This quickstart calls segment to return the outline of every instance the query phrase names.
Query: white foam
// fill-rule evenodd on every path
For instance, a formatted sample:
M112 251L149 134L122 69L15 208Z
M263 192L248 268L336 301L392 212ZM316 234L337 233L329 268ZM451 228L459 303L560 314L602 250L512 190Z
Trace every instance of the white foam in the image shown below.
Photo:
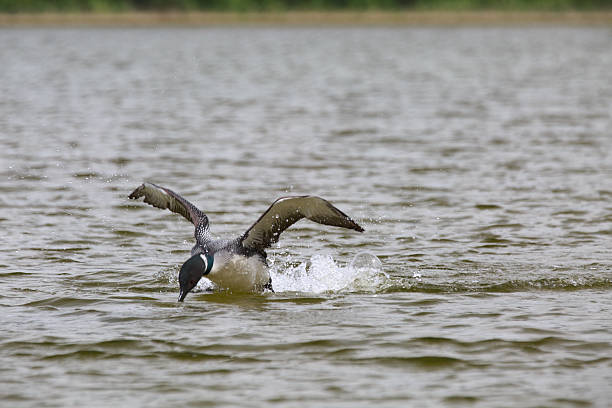
M374 292L380 289L388 278L382 267L381 261L373 254L365 252L356 255L348 266L339 266L331 255L315 255L307 262L303 262L296 266L274 266L269 270L275 292L300 292L315 293L338 292Z

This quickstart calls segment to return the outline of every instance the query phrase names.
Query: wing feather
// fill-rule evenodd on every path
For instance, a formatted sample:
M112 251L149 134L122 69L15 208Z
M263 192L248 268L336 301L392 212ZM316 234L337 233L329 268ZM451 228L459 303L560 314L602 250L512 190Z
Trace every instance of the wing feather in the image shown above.
M326 200L315 196L282 197L274 202L250 228L244 234L241 239L242 246L251 249L262 250L277 242L282 232L301 219L306 218L317 223L351 229L361 232L365 230L349 217Z
M129 196L130 199L137 199L144 196L144 202L160 209L167 209L173 212L181 215L189 221L196 227L195 236L197 241L203 241L207 239L208 227L208 218L202 211L178 194L169 189L150 183L143 183L132 192Z

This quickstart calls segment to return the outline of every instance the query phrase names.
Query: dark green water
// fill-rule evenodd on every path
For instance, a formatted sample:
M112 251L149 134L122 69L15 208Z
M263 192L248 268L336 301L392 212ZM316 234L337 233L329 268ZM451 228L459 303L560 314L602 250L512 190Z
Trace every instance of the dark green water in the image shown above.
M227 28L223 29L53 30L27 29L0 30L0 231L0 399L2 406L368 407L441 406L519 407L608 407L612 391L612 30L573 28L348 29ZM192 245L192 227L178 216L126 199L131 190L145 180L172 187L208 213L213 234L231 238L245 231L277 196L314 193L330 200L367 229L363 235L301 221L269 253L276 294L259 295L208 294L206 282L183 305L176 302L178 287L176 276ZM367 253L379 258L382 267L360 268L352 260Z

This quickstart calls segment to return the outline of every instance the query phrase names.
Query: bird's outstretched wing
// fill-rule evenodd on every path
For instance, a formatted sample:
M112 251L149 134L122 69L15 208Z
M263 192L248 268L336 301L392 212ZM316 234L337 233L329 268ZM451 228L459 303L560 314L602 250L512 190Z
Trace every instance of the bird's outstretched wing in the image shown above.
M245 233L241 238L242 247L258 250L262 250L277 242L281 233L300 219L305 218L321 224L341 227L363 232L363 228L329 202L319 197L313 196L299 196L295 197L285 197L277 199Z
M137 199L144 196L144 202L160 209L167 209L184 217L192 223L196 227L195 236L197 240L205 240L207 235L209 222L207 216L200 210L188 201L178 194L169 189L150 183L143 183L132 192L129 196L130 199Z

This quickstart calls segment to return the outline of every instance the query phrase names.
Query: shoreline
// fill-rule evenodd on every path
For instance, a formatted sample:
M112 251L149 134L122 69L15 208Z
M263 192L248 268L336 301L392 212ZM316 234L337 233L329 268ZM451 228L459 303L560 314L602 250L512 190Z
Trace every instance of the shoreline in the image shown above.
M282 12L170 12L64 13L18 13L14 14L0 13L0 27L122 27L179 26L194 27L237 25L275 25L298 26L351 25L444 26L509 26L558 25L581 26L612 26L612 11L437 11L287 11Z

